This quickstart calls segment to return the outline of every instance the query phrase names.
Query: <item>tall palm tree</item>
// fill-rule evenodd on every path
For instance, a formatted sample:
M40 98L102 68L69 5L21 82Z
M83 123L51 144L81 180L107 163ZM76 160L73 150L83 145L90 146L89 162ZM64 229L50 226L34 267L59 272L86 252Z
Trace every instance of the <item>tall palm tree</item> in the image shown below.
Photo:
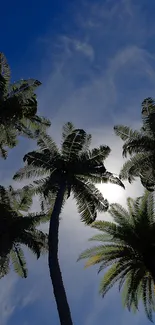
M112 204L109 210L110 215L114 218L114 222L102 221L97 221L92 224L92 227L101 231L101 233L97 234L90 239L92 241L98 241L102 244L86 250L80 255L79 260L87 258L86 267L97 264L100 264L99 273L109 267L106 271L100 284L100 294L104 297L108 290L114 286L116 282L119 284L119 290L122 290L123 301L124 305L130 310L132 309L137 310L140 300L143 302L147 316L152 322L152 311L155 311L155 236L155 213L154 206L155 202L154 195L152 192L145 191L144 195L134 200L130 198L127 199L128 210L124 209L120 204Z
M142 126L139 131L135 130L133 131L130 127L119 125L114 127L115 133L124 141L123 150L123 156L126 157L130 154L131 158L125 162L121 170L120 174L120 178L123 180L129 179L127 180L131 183L136 177L140 177L141 182L144 187L149 190L154 190L155 182L155 103L152 98L148 98L143 101L142 106Z
M43 222L47 222L49 220L48 215L41 213L27 213L32 203L32 196L30 195L30 191L28 191L28 187L25 187L21 190L14 190L11 186L6 189L0 185L0 278L7 274L10 269L10 261L13 266L16 273L20 276L26 278L27 276L27 270L26 263L22 246L25 245L39 258L41 253L47 252L48 244L48 236L41 231L36 228L38 226Z
M123 186L120 180L114 177L111 173L107 172L104 163L105 158L109 155L111 149L107 146L102 146L90 150L91 136L81 129L76 129L70 122L63 126L61 148L59 149L51 137L45 134L40 135L38 142L39 150L31 152L25 155L24 159L25 163L25 167L19 170L14 177L14 179L20 180L26 177L42 177L42 179L37 180L33 183L35 187L35 192L40 194L47 198L49 203L53 205L49 229L49 266L52 283L58 311L61 325L72 325L71 315L64 287L58 259L58 243L59 217L64 203L71 193L76 201L81 220L87 224L89 224L96 219L97 211L104 211L108 209L108 203L97 189L94 184L95 183L111 181L116 184Z
M7 62L6 58L3 53L0 53L0 152L3 158L6 158L7 152L5 147L14 147L17 142L17 135L25 135L31 138L35 137L35 132L39 130L44 130L50 126L50 121L44 118L37 115L37 101L36 97L35 90L41 84L38 80L32 79L25 80L21 80L16 83L11 84L10 80L11 78L10 68Z

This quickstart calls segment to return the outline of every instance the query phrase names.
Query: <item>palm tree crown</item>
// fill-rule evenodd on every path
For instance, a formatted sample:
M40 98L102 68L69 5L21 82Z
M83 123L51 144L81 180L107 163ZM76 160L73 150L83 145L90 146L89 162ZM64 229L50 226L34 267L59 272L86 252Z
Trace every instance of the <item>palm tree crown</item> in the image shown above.
M104 296L110 288L112 288L116 282L119 283L119 290L122 290L124 306L127 306L129 310L132 309L137 310L140 300L143 301L146 313L149 319L152 320L152 313L155 309L155 293L154 289L155 285L155 229L154 194L146 191L144 195L134 200L130 198L127 199L128 210L124 209L120 204L112 204L109 210L110 215L113 217L115 223L106 221L97 221L92 224L92 227L101 231L102 233L96 235L89 240L100 241L101 245L93 247L84 251L80 256L79 259L89 258L86 264L86 267L97 264L100 264L99 271L100 272L109 267L105 273L100 285L100 292L104 298Z
M50 203L55 200L60 184L65 183L65 190L64 201L69 197L71 192L73 193L73 197L76 199L78 210L83 221L89 224L96 218L96 211L105 211L108 207L108 202L97 189L93 183L107 182L111 182L124 187L121 181L111 173L106 171L104 164L104 160L108 157L111 149L107 146L100 146L99 148L89 149L91 142L91 135L86 133L83 129L75 129L72 123L66 123L63 128L61 148L60 151L50 136L44 133L40 134L38 141L39 150L31 152L25 155L24 160L27 164L15 174L14 179L20 180L24 178L39 177L39 180L34 181L34 188L36 192L42 194L50 200ZM44 178L40 179L41 176L45 176Z
M42 117L37 116L37 101L36 97L35 90L41 84L38 80L32 79L25 80L21 80L16 83L11 84L10 80L11 78L10 68L7 62L6 58L3 53L0 53L0 151L2 155L5 159L7 154L5 146L11 148L15 146L17 142L17 135L25 135L32 138L35 136L35 132L39 130L44 130L50 126L50 121Z
M123 166L120 173L120 178L123 180L127 179L131 183L136 177L140 177L142 185L149 190L154 190L155 180L155 103L152 98L148 98L143 101L142 106L142 119L143 125L139 131L136 130L134 131L130 128L126 126L120 125L114 127L115 133L124 141L123 150L123 155L125 158L129 154L131 157Z
M52 138L44 133L40 134L38 141L39 150L31 152L25 155L24 160L26 162L25 167L19 170L14 177L14 179L22 179L25 177L39 177L39 180L35 180L31 188L35 193L40 194L43 199L42 202L47 201L53 209L52 209L49 228L49 253L48 260L51 279L58 312L61 325L73 325L71 313L68 303L58 259L59 224L61 210L66 199L70 196L71 192L76 201L81 220L88 224L92 223L96 219L97 211L104 211L108 209L108 202L97 189L94 184L102 181L107 182L108 180L119 185L123 186L120 180L114 177L111 173L107 172L104 163L105 158L109 155L111 149L107 146L103 146L90 150L91 136L81 129L77 129L70 123L66 123L63 128L61 147L59 150Z
M11 260L15 271L22 277L27 277L27 270L26 263L23 252L22 245L26 245L39 259L40 254L46 252L48 247L47 242L48 236L36 228L38 226L43 222L45 222L50 219L48 216L42 213L27 213L32 203L32 198L29 191L27 187L25 187L21 190L14 190L11 186L7 189L1 186L0 187L0 252L0 278L9 272L10 264Z

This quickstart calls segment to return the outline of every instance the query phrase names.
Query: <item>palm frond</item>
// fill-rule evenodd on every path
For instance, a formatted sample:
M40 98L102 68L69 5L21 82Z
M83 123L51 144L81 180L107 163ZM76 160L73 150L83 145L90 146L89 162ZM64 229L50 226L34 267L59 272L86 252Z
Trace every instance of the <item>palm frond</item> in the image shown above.
M134 213L134 199L129 197L127 199L127 205L129 212L130 215L133 215Z
M25 216L26 220L28 220L33 227L39 226L43 223L49 222L50 218L50 214L48 212L48 211L45 213L31 213L27 214L26 218Z
M85 268L87 268L93 265L95 265L101 262L102 260L102 256L100 255L96 255L91 257L90 257L85 264Z
M21 238L21 243L28 247L37 257L38 258L40 257L41 253L44 253L45 249L46 251L47 243L47 235L46 235L42 232L38 230L33 231L35 230L27 232L25 231L23 232Z
M9 192L7 189L0 185L0 201L1 205L5 206L6 208L6 205L9 211L11 208L11 202Z
M45 132L48 127L50 127L51 123L49 120L44 117L40 117L36 115L35 116L29 117L25 117L25 116L19 120L16 120L15 123L15 127L20 135L25 136L32 139L38 139L38 135L43 132Z
M116 263L114 263L105 274L103 278L100 283L100 286L99 291L103 298L105 295L114 285L121 277L122 273L123 275L126 268L126 265L122 264L122 265L118 262Z
M151 98L150 97L145 99L144 100L142 103L142 112L141 110L142 116L143 126L142 130L147 134L150 136L151 135L155 136L155 124L154 120L155 112L155 101Z
M27 272L26 262L24 256L24 254L22 250L19 246L20 245L15 244L12 249L10 253L11 258L15 272L20 276L24 278L27 278L28 270Z
M9 257L7 256L0 256L0 279L9 273L10 268L9 267Z
M89 154L89 158L90 156L89 160L93 161L94 163L100 165L98 164L102 164L104 160L108 157L111 151L110 147L108 146L102 145L101 144L99 148L95 148L90 151Z
M107 200L103 198L102 194L101 193L93 184L89 182L85 183L81 181L82 180L76 178L73 183L72 188L73 194L77 204L78 210L81 216L81 220L87 223L87 224L91 223L96 219L97 215L97 211L101 212L107 210L109 205Z
M101 245L97 246L97 245L92 247L88 249L87 249L81 253L77 261L80 261L82 259L91 258L95 256L103 256L103 252L107 251L105 252L109 251L109 249L108 245ZM113 247L112 248L113 250Z
M149 152L154 150L155 142L155 140L152 138L147 136L147 135L140 134L133 138L132 138L125 142L125 144L123 146L123 156L126 157L127 157L127 154L132 155L141 152L141 153L144 152L145 154L149 153Z
M143 291L142 297L145 310L147 316L150 321L153 322L152 315L152 307L149 300L149 294L148 281L149 281L148 277L145 276L142 283L142 293Z
M142 109L141 111L143 118L144 118L149 115L149 114L154 112L154 109L155 105L154 100L150 97L146 98L143 100L141 107L142 105Z
M88 240L91 241L99 241L109 243L107 242L112 242L113 237L108 234L106 234L102 233L104 234L99 234L95 235Z
M103 296L118 282L120 291L123 288L122 294L124 306L131 310L138 310L140 299L143 303L147 317L152 321L152 314L155 309L155 302L154 279L154 267L152 264L152 260L154 257L154 234L155 230L154 209L154 194L147 191L145 191L143 196L136 198L135 200L128 198L127 203L128 207L128 211L119 204L112 204L109 210L116 223L105 221L96 221L90 226L103 232L98 234L89 239L93 241L98 241L102 244L97 245L86 250L80 255L79 260L87 258L86 267L99 264L99 273L109 267L109 268L104 275L100 285L100 292Z
M118 126L114 126L114 131L116 135L120 137L123 141L125 141L129 139L134 138L140 135L140 133L139 132L135 130L134 132L130 127L121 125L116 125Z
M64 124L62 128L62 142L64 142L69 135L75 130L75 128L73 124L74 123L68 122Z
M92 223L91 226L91 227L99 230L109 234L112 236L114 236L117 231L118 226L112 222L106 221L96 221Z
M18 212L20 211L27 212L30 208L32 204L33 200L32 194L33 194L31 190L30 191L30 187L26 186L25 186L21 189L14 190L11 185L10 187L9 185L8 192L10 198L11 204L11 205L14 210Z
M85 138L85 142L83 146L82 151L83 153L87 153L89 150L91 144L92 138L91 134L86 134Z
M13 177L13 180L22 180L28 178L26 179L33 178L41 176L50 174L49 173L47 170L41 167L39 168L38 166L37 168L32 164L28 165L26 165L17 172L15 174Z
M84 130L80 129L75 129L67 136L62 144L61 151L64 158L68 161L71 159L76 159L76 158L82 150L85 143L86 137L86 133Z
M5 126L4 125L0 125L0 154L3 159L6 159L7 157L7 152L9 148L14 148L17 144L18 143L16 131L9 125Z
M0 98L2 99L7 93L10 81L10 77L11 73L10 72L10 68L8 64L7 60L5 56L1 51L0 54Z
M137 154L131 158L125 163L124 164L120 172L120 177L123 181L124 180L128 179L130 183L136 178L134 177L136 177L140 176L143 171L143 169L146 169L146 171L149 167L149 163L151 156L152 155L147 155L147 157L144 153L141 153Z
M12 84L10 88L9 97L15 96L20 96L22 93L22 100L24 100L28 99L32 97L36 88L41 85L41 82L35 79L28 79L26 80L20 80L17 82Z
M125 188L125 187L121 180L117 177L116 177L111 173L107 171L103 174L102 178L102 182L105 183L110 183L121 186L124 190Z
M54 155L58 156L58 149L55 143L51 137L47 134L42 132L42 133L39 134L39 137L37 143L40 148L40 150L44 152L49 151L50 154L52 159L54 159Z
M109 213L113 218L114 221L118 224L124 227L127 227L129 224L130 220L130 216L127 210L120 205L121 204L116 203L115 204L111 204L110 206Z
M147 198L147 202L146 206L147 210L147 217L148 217L150 222L153 223L155 220L155 208L154 204L155 200L154 193L155 192L149 193L146 191Z
M33 151L28 153L24 156L23 161L27 163L29 165L33 164L36 167L50 169L50 161L51 159L49 150L44 151L46 152L38 151Z

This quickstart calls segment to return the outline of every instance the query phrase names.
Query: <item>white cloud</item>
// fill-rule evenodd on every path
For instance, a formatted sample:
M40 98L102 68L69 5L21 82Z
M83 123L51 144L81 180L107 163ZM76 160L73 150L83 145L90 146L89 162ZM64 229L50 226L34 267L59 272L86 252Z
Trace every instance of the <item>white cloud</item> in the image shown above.
M61 41L63 45L64 43L64 49L63 54L65 50L65 52L69 57L73 55L73 51L77 51L80 52L87 57L92 61L93 61L94 57L94 51L92 46L86 41L82 42L81 40L67 37L68 36L63 36L62 38L61 36Z

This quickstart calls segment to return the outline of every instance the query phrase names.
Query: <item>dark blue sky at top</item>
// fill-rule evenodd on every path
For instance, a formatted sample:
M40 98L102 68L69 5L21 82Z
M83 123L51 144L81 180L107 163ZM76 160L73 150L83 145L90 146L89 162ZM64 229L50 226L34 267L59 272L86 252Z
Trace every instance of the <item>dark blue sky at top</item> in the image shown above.
M50 37L54 45L55 38L60 34L77 35L80 33L73 12L78 3L78 10L80 6L84 16L87 11L87 4L96 3L92 0L86 1L69 0L65 1L61 0L56 0L32 1L28 0L23 2L18 0L14 1L2 1L1 8L1 27L0 31L1 51L5 53L11 66L12 70L13 79L34 77L39 78L40 74L40 69L39 64L45 53L45 49L46 35L50 33ZM147 38L145 45L150 52L154 52L155 46L155 42L152 42L152 35L147 34L147 30L150 31L154 16L155 8L155 4L154 0L143 0L135 2L135 13L136 11L136 5L141 3L141 14L144 15L144 22L147 26L146 30ZM128 44L133 44L133 35L128 35L127 39L117 38L113 37L113 33L116 28L115 22L110 21L110 27L106 25L104 30L108 27L109 31L109 38L112 37L113 41L106 44L105 49L105 53L110 56L114 54L116 45L121 48ZM122 33L122 25L119 26L119 22L118 21L117 29L118 35ZM113 0L107 2L110 9L116 2ZM106 0L99 0L95 2L102 5ZM103 60L98 58L98 54L96 54L96 60ZM138 41L135 37L135 43ZM104 56L104 60L106 63L106 59Z
M44 53L44 43L39 41L46 36L46 35L50 30L51 40L53 37L53 42L57 35L66 33L74 35L74 33L78 34L78 30L73 12L73 8L78 4L78 10L81 6L84 15L85 8L87 9L84 3L88 4L88 1L65 0L45 0L39 1L35 0L19 1L20 0L10 1L6 0L1 3L1 26L0 33L1 49L6 55L12 67L12 72L20 79L22 72L27 78L27 74L33 71L38 74L37 64ZM148 29L152 24L152 19L154 18L155 6L154 0L142 0L135 2L135 5L141 2L141 13L146 15L144 19ZM155 45L148 34L148 38L145 45L154 52ZM112 42L107 43L105 51L112 51L115 46L116 41L114 38ZM130 37L125 40L118 39L118 46L123 46L127 43L130 44ZM108 5L112 8L112 4L115 4L115 0L111 0ZM106 1L97 0L97 4L101 3L102 5ZM112 34L115 27L111 22L111 30ZM89 0L90 4L94 2L93 0Z
M1 49L6 55L12 67L13 72L20 78L20 74L26 72L26 67L36 70L36 61L38 62L42 53L41 48L37 46L36 41L45 36L47 32L51 31L52 36L63 32L67 29L68 21L71 17L69 10L69 4L74 2L70 0L65 1L61 0L44 0L39 1L35 0L20 1L20 0L11 1L6 1L2 1L1 6L1 27L0 31Z

